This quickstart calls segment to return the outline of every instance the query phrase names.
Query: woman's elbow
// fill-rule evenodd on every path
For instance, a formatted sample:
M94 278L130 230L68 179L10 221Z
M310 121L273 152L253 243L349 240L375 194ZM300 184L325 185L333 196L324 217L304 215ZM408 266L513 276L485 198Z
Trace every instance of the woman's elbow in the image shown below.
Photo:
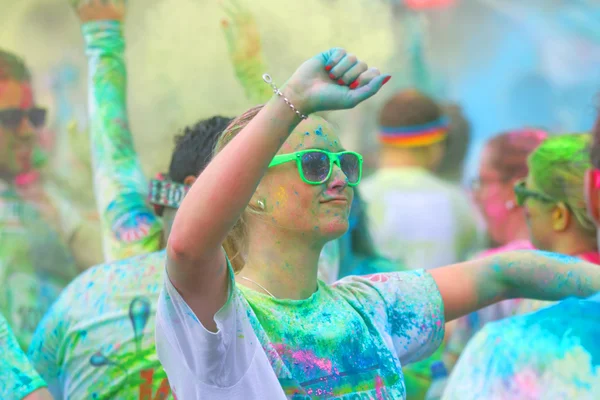
M176 232L171 232L167 244L167 255L169 259L177 263L181 263L192 258L192 247L187 239L180 234Z

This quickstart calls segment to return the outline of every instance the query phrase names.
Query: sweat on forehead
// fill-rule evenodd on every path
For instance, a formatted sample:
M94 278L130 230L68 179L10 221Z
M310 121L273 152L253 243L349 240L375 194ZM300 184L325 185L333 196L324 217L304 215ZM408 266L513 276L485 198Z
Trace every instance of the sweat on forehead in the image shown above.
M338 133L333 124L322 118L316 116L312 116L301 122L292 133L283 145L279 153L283 154L313 148L318 148L333 151L339 151L343 148L339 138Z

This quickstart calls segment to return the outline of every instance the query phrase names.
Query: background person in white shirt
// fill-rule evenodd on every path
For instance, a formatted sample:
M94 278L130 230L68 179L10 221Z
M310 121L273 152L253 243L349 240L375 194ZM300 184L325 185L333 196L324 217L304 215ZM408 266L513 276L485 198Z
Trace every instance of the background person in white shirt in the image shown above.
M441 107L431 98L413 89L399 92L389 99L380 112L379 119L380 130L379 137L381 145L379 169L360 186L366 204L374 242L382 255L394 261L401 262L409 269L433 268L466 260L482 245L476 217L476 212L465 192L455 184L444 180L435 174L444 156L450 119L444 115Z

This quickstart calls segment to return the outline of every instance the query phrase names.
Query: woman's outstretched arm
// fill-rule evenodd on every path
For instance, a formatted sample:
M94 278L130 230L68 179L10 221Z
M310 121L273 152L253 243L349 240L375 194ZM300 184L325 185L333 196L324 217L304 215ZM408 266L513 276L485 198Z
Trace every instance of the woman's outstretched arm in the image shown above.
M171 281L206 327L214 327L213 315L226 302L227 268L221 246L226 236L246 207L273 157L298 123L300 119L279 96L274 96L241 132L219 153L198 178L186 196L175 217L167 247L168 260L167 267ZM367 70L367 66L341 49L333 49L308 60L299 68L281 90L295 107L306 115L318 111L351 108L375 94L381 87L385 78L375 69ZM339 85L329 78L326 66L334 67L339 64L353 66L361 86L355 89ZM340 63L343 58L352 62Z
M436 269L430 271L436 282L444 300L445 318L449 321L470 313L493 303L510 298L530 298L544 300L559 300L569 296L586 297L600 291L600 267L573 257L541 251L513 251L481 259Z
M113 261L159 250L162 242L162 224L147 201L148 185L140 163L129 124L127 104L127 70L124 56L125 40L123 33L126 5L126 0L115 0L108 2L97 0L71 0L81 23L89 69L89 98L90 140L97 208L101 219L104 253L106 261Z

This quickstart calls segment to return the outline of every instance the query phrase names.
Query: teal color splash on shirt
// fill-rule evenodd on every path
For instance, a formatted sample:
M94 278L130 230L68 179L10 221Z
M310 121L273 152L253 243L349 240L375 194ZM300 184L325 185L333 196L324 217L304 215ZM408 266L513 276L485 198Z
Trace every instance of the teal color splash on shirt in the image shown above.
M7 321L1 313L0 315L0 399L5 400L20 400L35 391L46 386L45 382L34 369L24 353L21 349Z

